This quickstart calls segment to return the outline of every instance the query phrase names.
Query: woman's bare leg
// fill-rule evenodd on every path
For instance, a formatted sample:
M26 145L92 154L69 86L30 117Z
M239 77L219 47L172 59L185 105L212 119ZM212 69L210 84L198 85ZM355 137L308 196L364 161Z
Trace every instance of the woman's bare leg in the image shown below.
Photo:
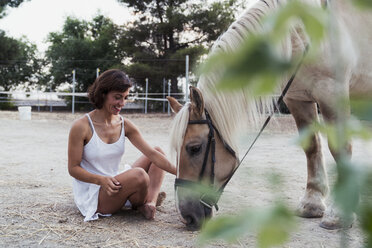
M122 187L118 193L110 197L102 188L99 193L98 206L97 211L100 213L114 213L120 210L128 199L134 207L137 207L139 211L143 214L146 219L154 219L156 208L156 204L161 186L165 173L165 172L154 164L145 156L141 156L133 165L133 169L127 171L114 177L121 183ZM160 148L156 147L156 150L164 154L164 153Z
M110 196L101 188L99 192L97 212L105 214L106 213L114 213L120 210L128 199L129 199L133 206L138 206L143 205L146 201L147 193L148 195L149 178L147 172L140 168L135 168L120 174L114 177L120 182L122 187L118 193Z
M156 204L162 183L164 178L165 172L154 164L145 156L141 156L132 166L134 168L141 168L145 170L148 174L149 182L146 199L144 204L138 208L144 216L148 219L153 219L155 215L156 209ZM164 153L159 147L155 147L156 150L164 154Z

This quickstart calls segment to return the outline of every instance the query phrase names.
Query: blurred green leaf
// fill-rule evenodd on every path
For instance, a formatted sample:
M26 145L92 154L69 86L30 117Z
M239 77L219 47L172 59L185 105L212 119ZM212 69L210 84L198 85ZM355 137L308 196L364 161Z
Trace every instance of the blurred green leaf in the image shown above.
M361 196L360 207L358 213L359 219L361 223L361 226L363 230L366 235L366 242L365 247L371 248L372 246L372 171L370 170L365 170L365 172L363 172L366 176L366 180L365 180L361 190Z
M229 242L233 242L237 240L240 236L244 235L247 231L246 229L250 226L248 224L245 220L246 216L233 216L235 217L228 216L224 216L218 217L210 221L204 226L203 230L199 236L199 243L202 245L213 239L223 239ZM248 227L245 226L248 225Z
M281 43L288 35L290 31L294 31L293 27L289 30L294 20L300 21L311 41L312 51L315 51L317 46L324 37L326 32L327 14L323 9L316 7L297 1L290 1L275 13L263 20L264 30L261 34L253 34L249 35L243 45L234 52L221 52L210 57L202 69L202 72L208 74L222 75L220 82L217 87L220 90L234 90L246 88L254 95L262 95L270 93L275 89L282 78L293 70L294 66L299 63L299 58L295 55L290 60L280 53L282 49ZM301 30L299 36L306 36Z
M317 46L321 42L325 35L327 30L327 22L328 13L324 9L314 6L298 1L289 1L286 5L277 12L267 18L264 25L266 26L268 34L269 34L273 41L277 42L281 40L289 33L290 27L294 20L300 21L305 29L306 33L310 39L313 46Z
M311 142L311 136L313 135L314 131L312 129L308 128L302 130L300 130L299 135L296 141L296 143L304 149L306 149L310 146Z
M372 121L372 100L371 98L363 97L361 98L352 98L350 101L352 112L358 119Z
M350 1L353 3L357 6L363 9L367 9L372 8L372 1L370 0L354 0Z
M194 182L196 183L190 182L192 183L186 183L182 188L183 194L189 198L193 199L197 201L201 200L209 204L214 205L214 203L218 203L218 201L221 195L221 192L216 188L212 186L208 186L208 184L198 183Z
M271 171L267 173L267 180L271 187L276 190L280 190L281 192L281 187L282 187L284 182L283 180L283 176L277 172L270 170Z
M365 247L367 248L371 248L372 246L372 204L370 203L371 204L366 204L362 206L359 214L361 225L361 226L363 230L366 235L366 242Z
M282 227L276 226L266 225L266 226L262 228L262 229L258 235L257 239L258 243L258 246L264 248L278 245L282 244L288 239L289 233L282 229L280 228Z
M351 117L343 124L345 125L343 131L342 136L340 136L336 125L322 122L324 123L315 122L305 129L301 131L298 139L296 143L305 149L307 149L311 143L311 140L314 134L318 132L323 133L327 137L330 147L334 150L338 151L343 148L344 142L353 138L360 138L364 140L368 140L372 138L372 134L370 130L364 125L360 121Z
M349 218L357 209L359 202L359 197L361 192L361 188L365 179L365 173L359 167L354 164L350 163L349 159L342 159L338 162L337 167L338 177L335 185L333 191L336 201L345 214L345 219Z
M276 79L292 67L290 61L279 56L273 48L269 44L268 40L263 36L251 36L237 52L233 53L220 53L211 57L207 62L203 68L204 73L219 73L224 72L221 80L218 86L218 89L229 90L235 90L241 88L248 87L254 95L259 95L271 92L276 86Z
M211 186L206 185L208 184L196 183L191 183L187 185L185 185L187 189L189 189L193 194L197 193L199 195L207 195L211 197L219 197L220 193L217 190L217 189Z
M258 246L264 248L282 244L288 239L290 232L295 228L295 220L291 211L281 203L278 203L272 207L261 209L251 209L243 211L236 216L230 216L232 217L225 216L216 218L207 222L199 236L199 243L202 245L213 239L223 239L229 242L234 242L240 237L249 232L253 232L257 233L257 238Z
M372 134L369 128L360 121L351 117L351 118L347 120L346 124L346 128L345 133L346 140L350 140L353 138L360 138L364 140L369 140L372 138Z
M319 132L324 134L327 136L329 144L333 149L337 150L340 148L339 145L340 143L337 135L336 128L334 125L330 125L326 123L313 122L308 128L301 130L300 134L296 143L300 145L302 148L307 149L310 145L312 141L313 135Z

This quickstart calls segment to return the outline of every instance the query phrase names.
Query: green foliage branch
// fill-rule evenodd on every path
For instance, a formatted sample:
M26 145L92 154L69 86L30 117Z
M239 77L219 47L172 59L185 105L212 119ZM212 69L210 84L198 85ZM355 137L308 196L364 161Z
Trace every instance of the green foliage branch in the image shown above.
M30 42L25 39L15 39L7 36L4 31L0 30L0 86L3 90L7 91L21 84L25 84L29 86L35 85L39 83L39 80L42 74L43 60L38 56L36 45Z
M25 0L0 0L0 19L4 17L6 14L6 10L7 12L8 7L14 8L19 6Z
M46 59L50 67L49 72L51 82L49 86L52 90L64 83L72 83L72 71L76 70L76 91L85 92L94 81L96 77L96 72L97 68L102 71L112 68L122 68L121 64L122 56L121 52L118 48L119 27L112 22L112 20L101 15L97 15L92 21L84 21L71 17L67 17L61 32L54 32L49 34L48 40L51 44L46 52Z

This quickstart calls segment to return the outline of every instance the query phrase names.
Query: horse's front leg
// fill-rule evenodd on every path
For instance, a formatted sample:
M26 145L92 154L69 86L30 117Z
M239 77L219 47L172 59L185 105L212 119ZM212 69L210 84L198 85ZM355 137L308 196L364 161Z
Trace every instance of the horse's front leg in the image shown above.
M347 217L349 218L344 218L344 217L339 207L331 200L331 204L327 208L325 212L322 220L320 226L327 229L336 229L344 227L348 227L352 225L354 219L354 215ZM347 118L350 114L350 110L348 106L343 111L345 116L341 117L333 106L335 105L321 98L318 102L324 121L330 124L336 125L338 121L344 121L340 118ZM332 155L336 162L339 163L342 156L347 159L351 159L352 150L352 146L350 141L346 141L345 147L340 148L344 150L338 151L334 150L330 145L328 141L329 148Z
M323 155L322 153L321 142L319 133L315 133L311 138L310 146L304 149L307 160L307 181L305 194L301 201L297 211L299 216L309 218L322 217L325 210L326 206L324 201L328 193L328 182ZM300 101L287 98L286 97L285 102L294 118L298 129L300 131L307 127L316 120L318 120L318 116L316 103Z

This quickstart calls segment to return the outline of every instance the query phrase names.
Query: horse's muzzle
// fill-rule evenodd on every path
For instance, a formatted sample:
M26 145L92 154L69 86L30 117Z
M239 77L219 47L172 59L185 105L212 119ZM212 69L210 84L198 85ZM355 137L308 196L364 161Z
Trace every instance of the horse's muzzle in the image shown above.
M178 208L186 226L188 230L199 230L204 222L206 220L211 218L213 213L213 209L204 205L200 201L200 195L190 196L190 194L186 195L188 196L183 196L182 192L185 190L180 190L176 193L178 193Z

